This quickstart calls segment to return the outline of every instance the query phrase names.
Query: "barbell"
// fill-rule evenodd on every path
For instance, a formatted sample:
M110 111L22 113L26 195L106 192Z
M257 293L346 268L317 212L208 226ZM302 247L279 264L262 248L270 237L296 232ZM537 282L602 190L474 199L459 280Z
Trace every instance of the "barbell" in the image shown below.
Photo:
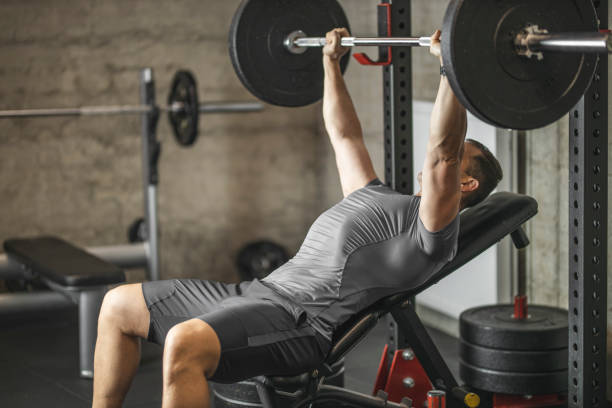
M609 34L598 32L598 20L592 1L556 0L507 0L502 2L473 0L451 0L443 19L441 46L445 71L456 96L473 114L486 122L499 127L519 129L531 129L544 126L557 120L571 109L584 93L594 75L599 54L612 53L612 40ZM229 34L230 55L236 72L243 84L257 97L269 103L282 106L304 106L319 100L323 93L323 72L320 52L312 50L326 45L325 37L308 37L312 34L323 34L336 27L349 28L349 23L337 0L243 0L234 15ZM345 37L340 40L343 46L430 47L429 37ZM341 60L341 70L345 71L349 59L348 54Z
M148 105L85 106L73 108L54 108L30 109L0 110L0 119L7 118L44 117L69 116L116 115L144 114L158 112L166 112L176 140L181 146L190 146L197 140L199 115L203 113L241 113L262 111L263 105L258 102L223 102L201 103L198 98L197 85L194 75L190 72L185 70L178 70L172 80L166 106Z

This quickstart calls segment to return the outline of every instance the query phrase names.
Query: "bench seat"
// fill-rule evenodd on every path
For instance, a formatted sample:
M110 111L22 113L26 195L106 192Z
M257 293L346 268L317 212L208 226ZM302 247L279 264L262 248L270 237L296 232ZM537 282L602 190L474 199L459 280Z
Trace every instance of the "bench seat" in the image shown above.
M121 269L62 239L51 236L22 239L10 239L4 242L4 249L9 256L14 258L33 273L55 284L65 287L78 287L104 285L119 283L125 281L125 274Z

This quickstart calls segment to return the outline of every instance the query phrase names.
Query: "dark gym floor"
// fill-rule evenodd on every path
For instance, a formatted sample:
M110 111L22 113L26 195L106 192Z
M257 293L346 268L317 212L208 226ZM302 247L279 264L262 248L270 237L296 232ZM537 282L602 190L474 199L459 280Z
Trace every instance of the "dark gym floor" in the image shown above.
M46 315L40 314L35 317L2 317L0 321L0 407L14 408L51 407L73 408L91 406L92 382L78 377L78 340L76 307ZM345 383L348 388L367 393L371 393L382 349L385 343L384 320L346 359ZM143 354L141 366L126 400L125 407L159 407L161 403L161 349L154 344L143 343ZM457 340L437 331L431 330L432 337L446 359L452 371L456 373L458 364L456 358Z

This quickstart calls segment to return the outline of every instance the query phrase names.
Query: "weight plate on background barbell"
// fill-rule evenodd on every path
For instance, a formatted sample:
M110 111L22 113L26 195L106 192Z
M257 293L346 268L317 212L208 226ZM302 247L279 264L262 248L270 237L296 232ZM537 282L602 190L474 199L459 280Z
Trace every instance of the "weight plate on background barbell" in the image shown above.
M254 95L260 99L271 104L291 107L304 106L318 101L323 96L323 72L321 48L312 48L301 54L293 54L285 48L284 41L287 35L297 30L301 30L308 36L323 36L332 29L338 27L345 27L350 30L348 21L341 7L336 0L291 0L275 1L243 0L234 16L229 33L229 46L232 63L238 76L246 88ZM344 73L349 60L350 51L341 59L341 68Z
M517 129L531 129L541 127L556 121L569 111L579 100L587 88L593 76L597 60L597 54L545 52L542 60L520 56L515 52L514 37L528 26L537 26L550 32L569 32L596 31L598 27L596 14L591 1L553 0L521 0L505 1L451 0L445 15L441 42L443 61L449 82L460 102L475 115L486 122L499 127Z
M167 101L169 109L168 116L175 138L179 145L187 147L193 145L197 139L198 135L199 109L199 104L197 88L197 84L194 76L191 72L184 70L176 72L171 83L170 90ZM183 107L177 110L171 108L177 104Z
M472 308L460 313L460 333L462 341L472 344L485 347L510 350L546 350L568 348L568 318L567 311L552 307L537 305L530 305L528 309L528 319L519 320L512 317L514 309L514 305L491 305Z

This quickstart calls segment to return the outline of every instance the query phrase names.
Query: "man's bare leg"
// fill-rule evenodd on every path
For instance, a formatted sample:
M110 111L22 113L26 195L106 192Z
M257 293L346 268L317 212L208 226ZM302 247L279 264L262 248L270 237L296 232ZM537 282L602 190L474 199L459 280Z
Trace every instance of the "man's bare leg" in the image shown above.
M219 340L213 329L200 319L192 319L176 325L168 332L165 343L163 361L163 408L178 408L209 407L210 399L208 383L207 379L214 373L219 362L221 349Z
M120 407L123 401L138 367L140 359L140 338L147 338L149 327L149 313L142 292L142 284L132 284L118 287L108 292L104 299L98 321L98 333L95 351L94 364L94 377L93 408L109 408Z

